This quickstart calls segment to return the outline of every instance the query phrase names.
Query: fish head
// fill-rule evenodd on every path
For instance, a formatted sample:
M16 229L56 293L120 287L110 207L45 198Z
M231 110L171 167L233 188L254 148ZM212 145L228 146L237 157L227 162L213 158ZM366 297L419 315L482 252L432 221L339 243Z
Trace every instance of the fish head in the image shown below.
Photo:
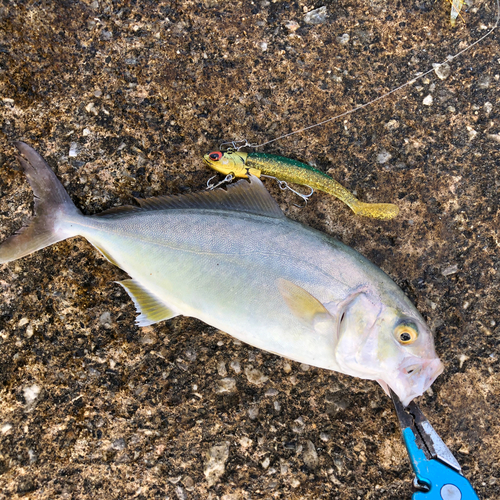
M354 376L378 381L384 390L389 395L389 388L395 392L405 406L418 396L422 395L431 385L444 368L435 351L433 336L423 319L409 301L398 306L384 304L368 293L358 293L348 301L339 312L338 339L335 356L338 363L344 372Z
M228 175L231 174L238 178L248 178L249 174L260 177L260 171L254 168L250 168L246 166L247 153L231 150L222 152L220 151L215 151L208 154L204 155L203 159L211 168L224 175Z

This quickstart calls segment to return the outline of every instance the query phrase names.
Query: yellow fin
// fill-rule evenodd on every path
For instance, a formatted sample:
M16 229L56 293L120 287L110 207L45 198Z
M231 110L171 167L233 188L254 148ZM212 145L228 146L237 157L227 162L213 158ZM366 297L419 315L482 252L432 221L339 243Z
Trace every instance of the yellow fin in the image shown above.
M106 250L95 242L88 238L88 241L106 258L109 262L118 267L121 267Z
M278 288L282 296L293 314L310 327L319 333L326 333L332 329L334 325L334 319L322 303L303 288L281 277L278 281Z
M132 279L125 280L116 282L121 285L127 292L133 301L139 314L136 321L139 326L146 326L165 320L169 319L178 315L161 302L138 282Z

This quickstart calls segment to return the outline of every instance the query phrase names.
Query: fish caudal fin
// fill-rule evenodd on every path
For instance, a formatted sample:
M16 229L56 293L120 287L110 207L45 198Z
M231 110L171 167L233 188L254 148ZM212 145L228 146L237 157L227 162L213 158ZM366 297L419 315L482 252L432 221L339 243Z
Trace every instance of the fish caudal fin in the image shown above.
M29 225L22 228L15 234L0 244L0 264L12 261L20 258L38 250L75 235L71 230L71 225L64 222L65 216L81 216L81 212L75 206L64 188L46 162L33 148L22 142L14 142L15 147L19 150L20 156L16 157L32 188L34 195L35 216Z

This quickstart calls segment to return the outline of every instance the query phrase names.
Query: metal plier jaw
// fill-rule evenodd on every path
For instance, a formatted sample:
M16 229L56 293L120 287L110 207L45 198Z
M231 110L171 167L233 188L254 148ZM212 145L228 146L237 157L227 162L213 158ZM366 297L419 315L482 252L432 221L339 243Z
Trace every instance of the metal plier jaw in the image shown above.
M403 438L415 475L414 486L418 491L413 494L412 500L480 500L469 482L461 473L461 468L454 456L439 436L416 404L412 401L405 410L397 395L391 390L391 395L401 427Z

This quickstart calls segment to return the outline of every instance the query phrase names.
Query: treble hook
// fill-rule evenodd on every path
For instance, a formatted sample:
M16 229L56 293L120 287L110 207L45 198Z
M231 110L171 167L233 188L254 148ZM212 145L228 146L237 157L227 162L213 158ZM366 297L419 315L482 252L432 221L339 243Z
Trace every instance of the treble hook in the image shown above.
M295 204L293 205L299 208L304 208L307 204L308 199L311 197L314 192L313 188L307 185L303 185L311 190L309 194L304 194L297 191L290 187L287 182L276 178L276 177L265 175L261 175L261 177L265 177L273 179L277 181L279 186L281 190L289 190L304 200L304 207L301 207Z
M207 188L208 190L212 190L217 188L222 185L230 182L235 178L234 174L230 173L226 175L226 176L223 180L218 183L214 185L210 184L210 183L217 175L212 176L207 182Z
M256 145L251 143L249 143L247 139L241 139L243 140L238 140L220 143L220 149L223 150L223 146L228 145L231 147L227 149L230 150L238 151L243 148L248 147L256 147Z

